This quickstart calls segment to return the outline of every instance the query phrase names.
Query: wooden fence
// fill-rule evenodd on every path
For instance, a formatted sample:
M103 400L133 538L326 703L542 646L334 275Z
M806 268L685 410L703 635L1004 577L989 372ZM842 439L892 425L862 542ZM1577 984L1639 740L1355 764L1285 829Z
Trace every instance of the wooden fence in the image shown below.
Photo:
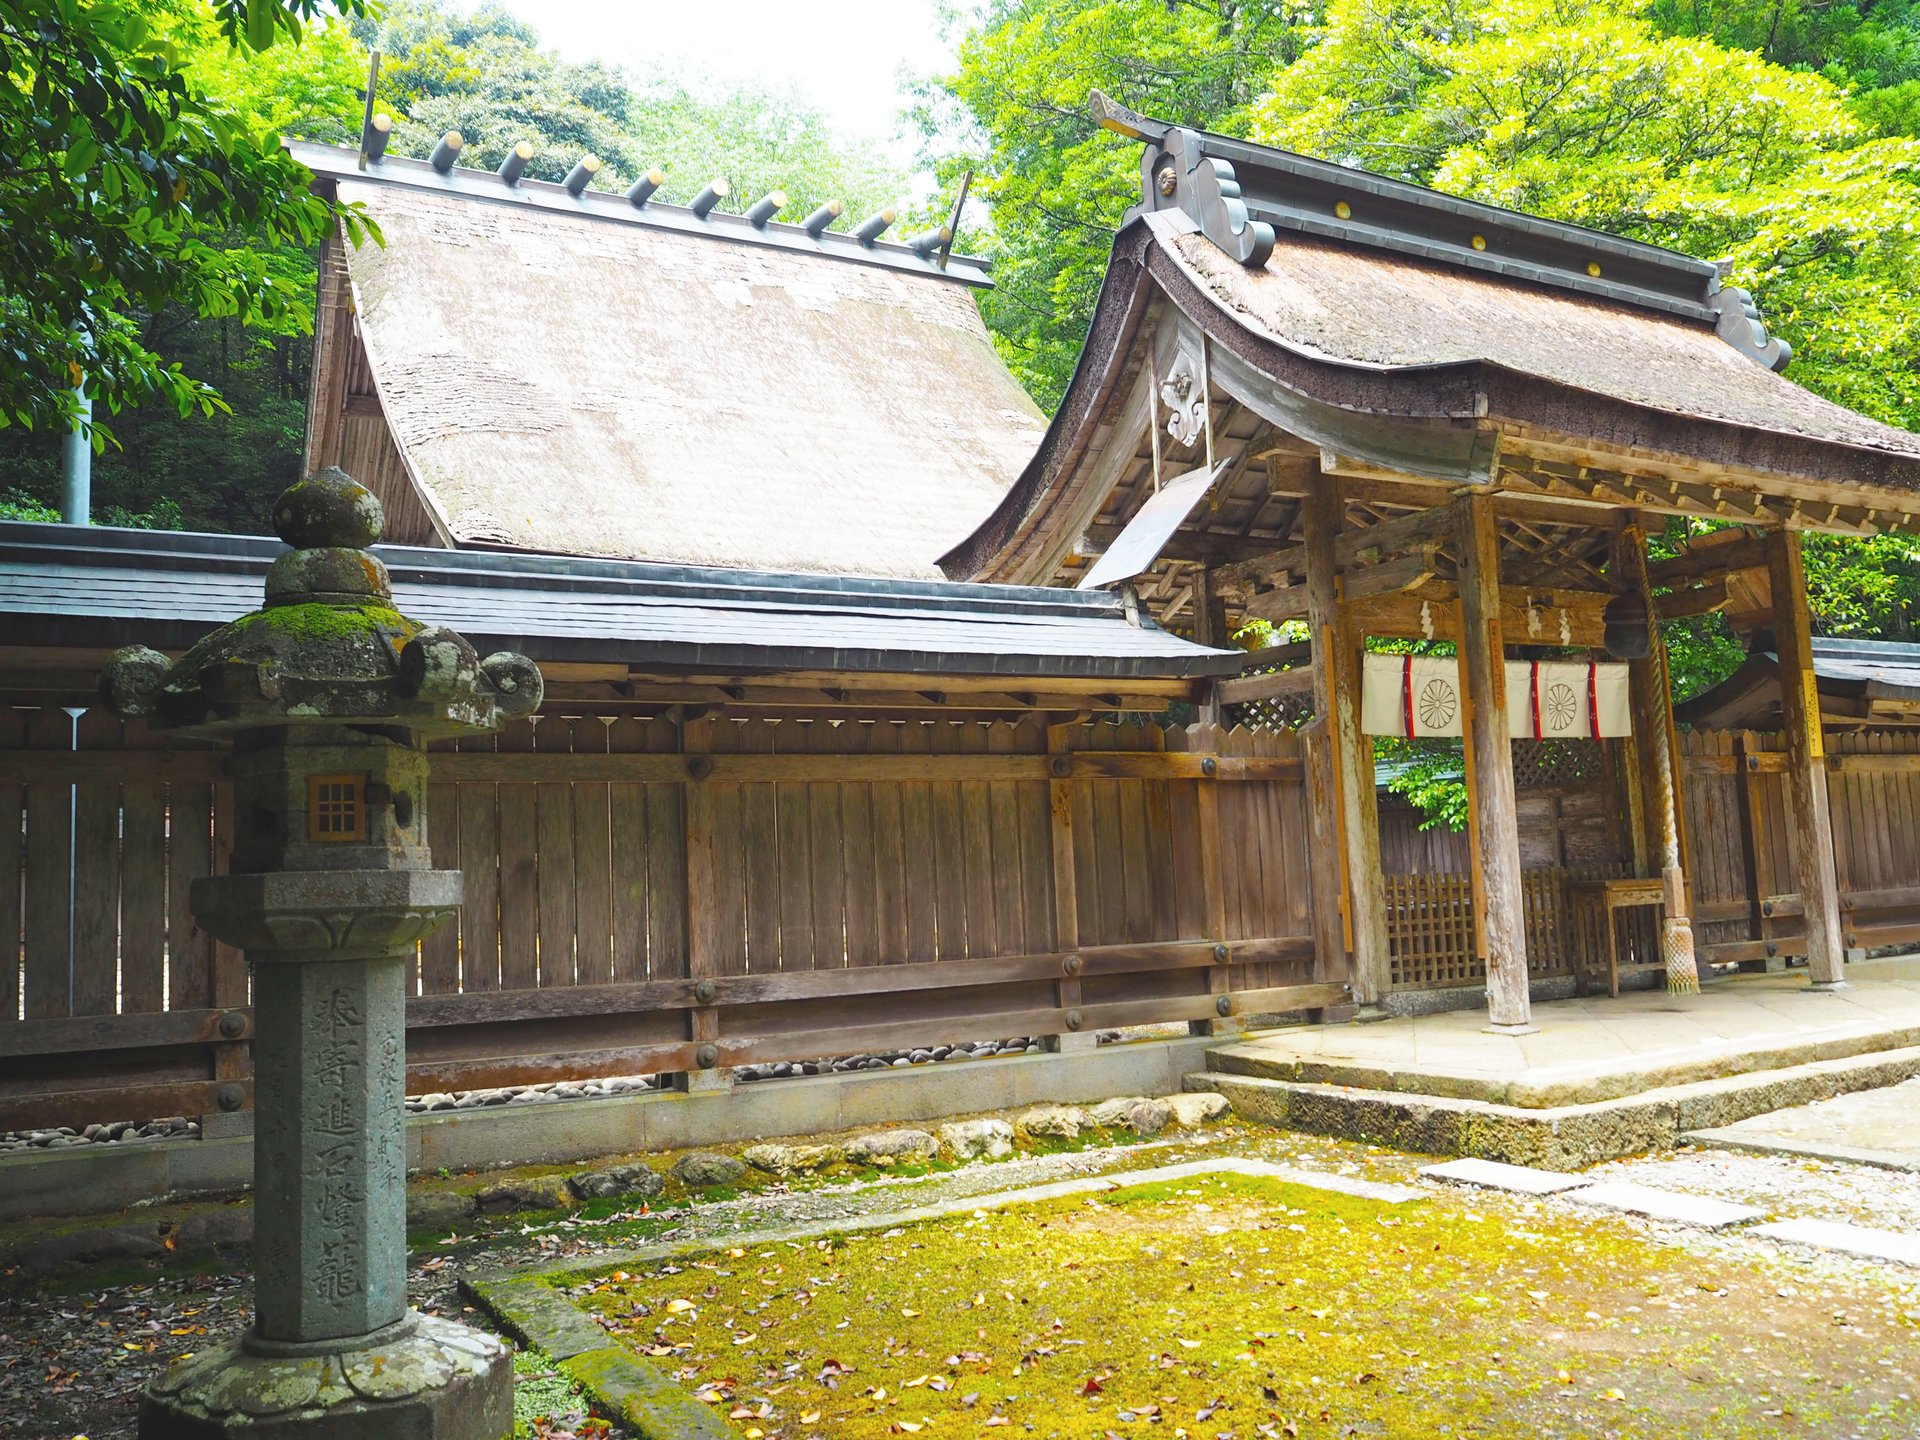
M1073 727L928 721L689 721L551 714L436 753L427 811L435 862L466 877L461 917L420 946L410 984L408 1087L413 1093L598 1075L664 1072L956 1041L1326 1006L1346 998L1341 976L1315 969L1301 740L1294 735L1098 724ZM222 868L233 830L216 752L170 745L105 715L19 708L0 715L0 928L21 944L0 970L0 1128L242 1109L251 1103L245 960L194 928L185 900L192 878Z
M1682 736L1686 768L1686 846L1695 904L1696 938L1709 960L1766 963L1806 953L1795 848L1785 811L1782 736L1716 731ZM1850 949L1902 945L1920 941L1920 733L1892 730L1826 736L1829 799L1845 943Z

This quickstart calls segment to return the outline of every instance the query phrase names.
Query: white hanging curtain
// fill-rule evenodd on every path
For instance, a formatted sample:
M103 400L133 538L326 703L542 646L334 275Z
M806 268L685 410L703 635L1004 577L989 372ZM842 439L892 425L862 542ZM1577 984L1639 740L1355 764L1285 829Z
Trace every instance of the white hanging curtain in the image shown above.
M1631 734L1626 665L1618 662L1507 661L1507 693L1510 733L1516 738L1605 738ZM1367 654L1363 668L1362 729L1368 734L1401 737L1457 737L1464 734L1458 663L1454 658Z

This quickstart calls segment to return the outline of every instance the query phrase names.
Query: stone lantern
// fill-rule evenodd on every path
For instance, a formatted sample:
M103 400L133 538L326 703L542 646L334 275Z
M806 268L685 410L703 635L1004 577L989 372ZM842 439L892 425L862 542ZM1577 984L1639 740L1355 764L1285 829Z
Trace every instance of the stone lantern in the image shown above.
M432 869L426 827L427 739L490 730L539 706L543 679L531 660L505 652L482 659L457 632L412 621L394 609L387 569L368 549L385 525L378 499L342 471L329 468L283 492L273 510L275 529L291 547L267 573L264 608L215 630L176 663L143 646L115 653L101 689L115 712L182 735L230 739L235 828L230 873L195 880L190 897L196 921L214 937L247 952L255 1013L255 1324L241 1339L178 1363L141 1398L141 1440L223 1436L496 1440L512 1431L511 1359L493 1336L409 1310L406 1299L404 1077L405 961L418 940L459 906L460 873Z

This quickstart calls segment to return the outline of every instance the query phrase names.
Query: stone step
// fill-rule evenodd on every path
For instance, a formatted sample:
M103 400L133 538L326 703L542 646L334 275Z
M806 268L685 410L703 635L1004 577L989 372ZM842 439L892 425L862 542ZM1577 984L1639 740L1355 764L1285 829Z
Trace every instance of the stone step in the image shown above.
M1468 1156L1555 1171L1575 1171L1609 1158L1675 1148L1690 1132L1724 1126L1752 1116L1856 1091L1893 1085L1920 1073L1920 1046L1901 1050L1840 1058L1648 1090L1638 1094L1590 1103L1538 1108L1449 1095L1244 1075L1216 1069L1185 1077L1186 1089L1221 1092L1242 1118L1283 1128L1365 1141L1426 1154Z
M1704 1053L1698 1048L1670 1055L1639 1054L1588 1064L1533 1066L1515 1075L1434 1064L1388 1064L1290 1053L1284 1045L1257 1040L1219 1046L1207 1052L1207 1069L1250 1077L1472 1099L1540 1109L1629 1097L1653 1089L1773 1072L1828 1060L1885 1057L1909 1051L1920 1056L1920 1028L1844 1026L1822 1036L1768 1044L1726 1043L1725 1047Z

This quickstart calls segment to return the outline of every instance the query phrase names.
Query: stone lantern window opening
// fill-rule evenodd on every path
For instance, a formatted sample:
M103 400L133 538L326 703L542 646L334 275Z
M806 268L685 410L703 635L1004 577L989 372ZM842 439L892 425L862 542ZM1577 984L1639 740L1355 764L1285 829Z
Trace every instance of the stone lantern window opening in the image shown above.
M355 774L315 774L309 779L308 838L315 843L365 842L367 836L366 784L364 776Z

